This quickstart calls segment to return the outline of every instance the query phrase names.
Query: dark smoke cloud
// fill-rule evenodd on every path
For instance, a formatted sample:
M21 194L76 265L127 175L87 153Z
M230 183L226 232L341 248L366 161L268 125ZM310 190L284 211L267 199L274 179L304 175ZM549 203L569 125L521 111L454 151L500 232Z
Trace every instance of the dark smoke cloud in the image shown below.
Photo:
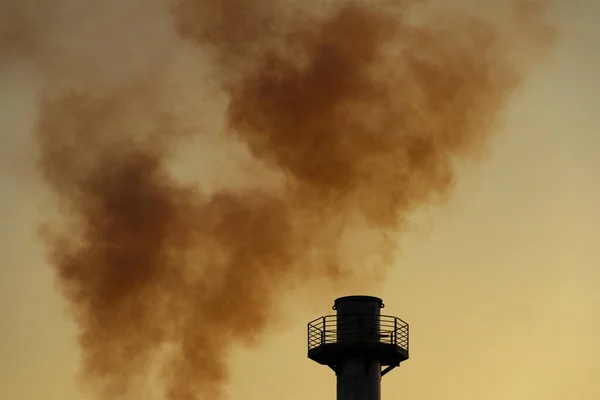
M227 356L234 343L253 344L275 318L274 295L309 278L343 281L353 274L344 262L354 251L343 244L348 232L357 227L385 237L402 229L404 220L417 208L446 197L454 184L454 159L475 154L493 130L509 94L525 76L527 60L510 56L515 45L537 48L546 37L533 7L516 7L515 29L506 32L491 23L461 15L440 17L425 24L410 25L408 15L414 6L410 2L396 7L345 1L320 11L284 3L243 0L173 0L172 19L176 33L214 60L216 78L227 97L228 140L244 143L256 160L281 177L278 188L264 189L258 177L255 187L212 191L178 180L169 167L179 148L190 139L190 130L183 129L169 103L165 74L160 68L116 86L91 83L88 89L47 91L41 103L37 132L41 150L40 170L60 201L59 223L44 231L50 259L79 328L83 359L82 379L103 399L132 398L139 378L160 361L159 379L168 400L219 399L227 379ZM379 256L388 260L393 248L383 239Z

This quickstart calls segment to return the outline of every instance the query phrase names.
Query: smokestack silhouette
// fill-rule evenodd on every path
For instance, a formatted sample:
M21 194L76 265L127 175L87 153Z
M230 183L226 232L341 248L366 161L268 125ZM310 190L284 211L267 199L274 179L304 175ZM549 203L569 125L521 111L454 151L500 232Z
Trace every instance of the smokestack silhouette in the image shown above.
M229 140L245 143L253 156L281 178L279 187L267 190L257 180L256 187L211 191L178 180L169 168L177 149L189 139L165 101L161 68L117 87L93 83L83 89L45 92L36 131L41 150L40 170L60 202L59 223L44 231L50 259L79 328L83 358L82 379L102 399L130 398L154 361L161 363L159 375L167 400L218 399L227 380L227 355L233 344L255 342L274 317L274 295L300 279L342 279L348 272L341 261L347 249L342 240L347 228L360 227L374 233L396 233L413 210L448 195L455 180L452 159L476 154L494 127L511 90L516 87L525 73L526 61L509 54L515 44L540 46L543 29L531 7L517 7L517 35L483 21L458 14L433 20L414 26L407 21L412 2L393 7L375 3L342 2L327 10L304 10L287 3L240 0L175 0L172 21L181 39L197 45L216 65L214 75L228 97L226 113Z

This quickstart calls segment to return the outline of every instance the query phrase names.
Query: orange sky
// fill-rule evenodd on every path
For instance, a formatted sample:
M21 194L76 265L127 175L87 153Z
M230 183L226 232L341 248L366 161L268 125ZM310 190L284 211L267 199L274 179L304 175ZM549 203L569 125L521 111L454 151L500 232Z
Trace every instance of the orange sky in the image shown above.
M415 217L413 229L399 239L402 251L388 279L377 294L384 299L387 314L398 315L411 324L411 359L383 379L383 399L505 400L596 400L600 398L599 363L600 309L600 207L600 108L600 53L597 44L600 39L600 2L591 0L556 5L555 13L562 23L563 38L553 55L553 63L536 71L510 104L507 122L490 143L488 157L478 164L464 169L452 200L442 206L432 207ZM0 249L0 398L10 400L69 400L84 399L74 379L78 364L75 333L34 234L39 219L50 211L33 166L34 158L29 132L35 115L32 106L38 84L25 61L5 60L0 66L0 214L2 218ZM282 307L287 307L280 330L269 335L257 348L236 350L231 360L232 378L228 391L232 399L334 399L334 373L306 359L306 322L330 311L334 297L345 294L332 291L304 304L308 294L300 291L282 299ZM153 399L152 393L144 393L138 398Z

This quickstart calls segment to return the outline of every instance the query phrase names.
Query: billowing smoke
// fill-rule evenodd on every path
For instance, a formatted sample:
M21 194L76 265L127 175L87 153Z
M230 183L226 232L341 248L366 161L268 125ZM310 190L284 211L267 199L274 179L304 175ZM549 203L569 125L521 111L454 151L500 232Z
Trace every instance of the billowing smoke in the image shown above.
M275 317L274 295L309 278L342 281L353 274L344 261L352 250L343 240L355 229L383 238L374 246L382 260L390 260L393 238L413 211L447 196L455 181L454 164L461 157L475 155L495 128L510 93L521 82L529 62L522 56L545 44L546 29L538 20L539 10L527 3L517 4L510 29L456 12L436 15L424 10L422 2L330 2L326 7L312 8L301 2L234 0L173 0L169 7L173 29L181 41L195 47L212 67L209 77L226 97L226 140L243 145L268 174L256 174L256 182L215 190L180 180L171 168L179 149L195 136L194 130L184 129L170 105L162 66L118 84L92 81L74 88L47 89L41 102L37 133L41 150L40 171L60 202L59 220L43 236L63 291L79 328L83 358L82 379L102 399L132 398L142 376L159 364L157 375L166 400L218 399L227 380L227 354L233 345L254 342ZM117 57L101 61L98 70L122 61ZM263 184L274 175L276 184Z

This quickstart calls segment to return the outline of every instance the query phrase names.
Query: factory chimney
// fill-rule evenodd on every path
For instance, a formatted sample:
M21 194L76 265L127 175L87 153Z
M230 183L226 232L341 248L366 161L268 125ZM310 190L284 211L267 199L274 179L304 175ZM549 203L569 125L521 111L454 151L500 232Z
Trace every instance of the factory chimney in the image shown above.
M335 300L333 308L337 315L329 315L318 318L308 324L308 358L321 364L329 366L337 375L337 400L381 400L381 378L408 358L408 324L397 317L381 315L380 310L385 306L380 298L368 296L346 296Z

